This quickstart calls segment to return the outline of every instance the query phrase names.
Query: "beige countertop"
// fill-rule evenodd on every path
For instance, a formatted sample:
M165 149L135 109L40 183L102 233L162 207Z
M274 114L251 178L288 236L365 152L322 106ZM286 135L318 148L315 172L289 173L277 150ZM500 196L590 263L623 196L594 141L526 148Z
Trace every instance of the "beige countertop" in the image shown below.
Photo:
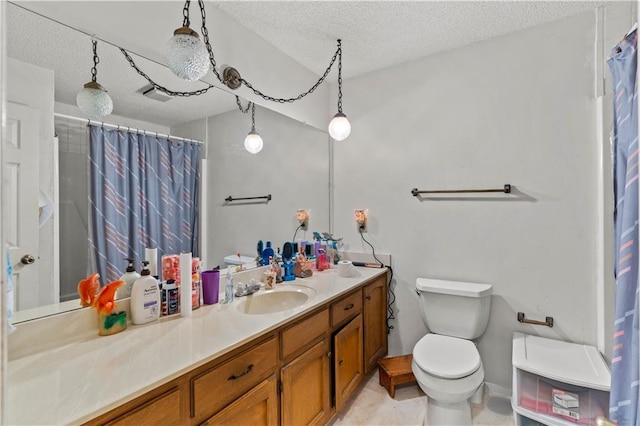
M284 283L277 286L300 285L313 288L317 293L301 306L286 311L267 314L251 315L243 313L238 309L246 297L236 298L232 304L205 305L194 311L190 317L171 316L143 325L129 325L125 331L115 335L101 337L97 335L97 324L93 335L84 333L76 340L12 359L8 363L5 394L6 424L75 424L87 421L238 347L312 310L317 306L358 286L367 280L386 273L387 269L357 268L358 276L350 278L339 277L336 269L314 273L312 277ZM84 321L91 320L85 313Z

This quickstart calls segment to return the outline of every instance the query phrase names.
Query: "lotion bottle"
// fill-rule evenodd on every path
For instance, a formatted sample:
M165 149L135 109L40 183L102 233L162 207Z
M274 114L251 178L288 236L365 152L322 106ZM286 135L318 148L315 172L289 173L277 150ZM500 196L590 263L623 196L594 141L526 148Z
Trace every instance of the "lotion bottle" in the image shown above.
M123 298L130 297L132 289L134 282L141 276L136 272L133 264L134 260L130 258L126 258L128 265L125 273L119 279L125 281L125 284L117 290L117 294L116 298L119 299Z
M143 261L143 267L140 278L135 281L132 288L130 305L132 320L133 324L144 324L158 319L160 315L161 307L159 286L157 280L152 276L148 267L149 261Z

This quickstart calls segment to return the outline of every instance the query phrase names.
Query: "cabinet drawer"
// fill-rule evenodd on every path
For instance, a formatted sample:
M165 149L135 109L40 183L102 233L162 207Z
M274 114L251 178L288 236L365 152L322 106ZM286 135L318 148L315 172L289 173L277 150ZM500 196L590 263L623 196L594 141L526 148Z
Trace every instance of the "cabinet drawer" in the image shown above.
M329 327L329 309L325 309L287 329L282 332L282 358L285 359L316 339L324 334Z
M196 377L191 381L192 397L192 417L209 416L217 412L228 404L271 375L275 372L277 353L276 339L272 338L257 346L256 346L220 365Z
M180 425L180 390L176 387L161 395L117 418L106 424L110 426L123 425L152 425L156 424L171 425Z
M360 288L358 291L350 295L331 305L331 325L334 326L355 315L361 312L362 306L362 291Z

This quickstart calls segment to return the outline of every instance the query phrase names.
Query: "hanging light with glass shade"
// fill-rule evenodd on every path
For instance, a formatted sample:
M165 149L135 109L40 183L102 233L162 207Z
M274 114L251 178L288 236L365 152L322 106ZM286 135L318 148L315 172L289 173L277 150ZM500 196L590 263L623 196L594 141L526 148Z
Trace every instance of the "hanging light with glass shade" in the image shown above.
M342 57L341 40L338 40L338 52L337 50L338 58L338 111L329 124L328 130L331 137L337 141L344 141L350 134L351 130L351 126L346 116L342 111L342 79L341 75L342 65L341 61Z
M244 140L244 146L247 151L253 154L257 154L262 150L263 146L263 141L261 137L257 132L255 128L255 104L251 101L252 121L252 126L251 130Z
M113 109L113 103L105 88L97 82L97 65L100 61L97 52L97 41L92 39L93 49L93 57L94 65L91 70L92 76L92 80L84 85L84 86L77 95L76 100L77 105L83 114L95 119L100 119L109 115Z
M190 1L186 0L183 10L183 25L174 31L174 36L169 40L166 51L168 66L175 75L187 81L195 81L200 79L206 75L209 70L210 60L207 49L196 31L190 28L189 11Z
M190 28L189 13L190 0L186 0L183 9L184 18L182 27L175 30L174 36L170 41L167 51L168 67L178 76L189 81L199 80L211 71L221 84L232 90L236 90L243 86L255 95L267 101L283 104L296 102L313 93L325 80L337 60L339 65L338 86L338 111L329 124L328 130L331 137L337 141L345 140L351 132L351 125L342 110L342 57L341 40L337 39L337 48L327 68L319 78L309 89L294 96L286 98L275 97L264 93L248 80L242 77L238 70L230 66L224 66L218 67L209 37L209 31L206 25L206 16L204 0L198 0L202 22L200 34ZM154 81L136 65L134 60L124 49L120 48L122 53L134 69L149 82L153 88L170 96L196 96L206 93L215 86L207 81L207 88L184 92L172 90L162 86ZM248 139L246 144L257 147L262 145L258 141L259 135ZM220 67L222 72L217 71Z

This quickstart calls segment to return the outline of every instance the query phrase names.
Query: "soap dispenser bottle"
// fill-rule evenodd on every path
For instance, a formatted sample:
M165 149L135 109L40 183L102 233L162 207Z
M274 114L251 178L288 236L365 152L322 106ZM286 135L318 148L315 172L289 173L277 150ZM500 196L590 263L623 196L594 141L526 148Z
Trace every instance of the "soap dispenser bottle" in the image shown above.
M160 315L160 294L158 282L152 275L148 267L149 261L143 261L143 268L141 272L141 276L134 282L131 293L130 307L133 324L144 324L158 319Z
M128 262L128 267L127 265L126 272L119 278L126 283L117 290L116 298L119 299L123 298L130 297L132 289L134 283L140 276L135 270L133 263L135 261L131 258L125 258Z

